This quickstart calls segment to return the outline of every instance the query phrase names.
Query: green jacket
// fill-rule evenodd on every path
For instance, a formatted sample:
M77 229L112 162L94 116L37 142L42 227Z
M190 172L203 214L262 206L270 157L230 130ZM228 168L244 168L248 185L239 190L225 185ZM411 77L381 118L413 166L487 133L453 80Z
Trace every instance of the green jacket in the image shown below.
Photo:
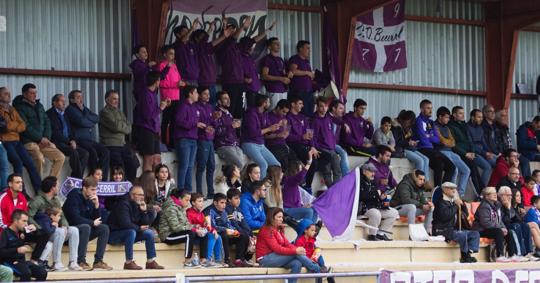
M43 137L44 137L50 140L52 134L50 121L48 117L42 104L37 99L34 106L20 95L13 100L13 106L17 111L26 124L26 130L21 133L21 142L24 144L32 142L39 143Z
M162 207L162 212L161 217L159 223L159 236L162 242L166 240L167 236L173 233L192 229L193 225L189 223L185 209L178 205L169 197L164 203Z
M131 133L132 126L128 121L126 116L118 109L107 105L100 111L99 128L100 142L106 146L123 146L126 144L125 140L125 136Z
M396 206L408 204L414 204L417 208L421 208L423 204L424 205L428 203L424 196L423 192L423 188L418 188L415 182L416 178L413 173L408 173L410 174L405 175L401 182L399 183L395 192L392 197L391 202L392 206Z
M57 207L62 208L62 204L58 197L54 197L49 200L44 194L40 192L40 193L31 200L28 205L29 223L36 225L36 227L41 228L38 224L33 218L38 212L44 212L47 208L52 207ZM69 224L63 213L59 223L61 227L68 227Z
M453 120L451 120L448 124L452 134L454 136L456 145L453 149L456 153L463 157L464 157L466 153L470 152L474 152L472 143L466 128L466 123Z

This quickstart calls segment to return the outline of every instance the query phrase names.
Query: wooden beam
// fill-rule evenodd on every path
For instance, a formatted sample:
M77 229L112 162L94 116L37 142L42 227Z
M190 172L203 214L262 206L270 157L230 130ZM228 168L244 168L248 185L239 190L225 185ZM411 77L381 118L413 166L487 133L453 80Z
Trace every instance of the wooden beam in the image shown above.
M268 3L268 9L276 10L293 11L301 12L314 13L322 13L323 11L321 6L310 6L296 5L288 4L272 3Z
M487 92L483 91L478 91L457 89L445 88L432 87L418 86L407 85L387 84L363 83L349 83L349 88L364 89L374 89L391 90L413 92L438 93L445 94L454 94L463 95L480 96L485 97Z
M9 68L0 68L0 74L11 75L38 76L60 77L79 78L90 78L94 79L115 80L120 80L127 81L131 80L131 74L127 73L116 73L94 72L75 71L55 70L31 69Z

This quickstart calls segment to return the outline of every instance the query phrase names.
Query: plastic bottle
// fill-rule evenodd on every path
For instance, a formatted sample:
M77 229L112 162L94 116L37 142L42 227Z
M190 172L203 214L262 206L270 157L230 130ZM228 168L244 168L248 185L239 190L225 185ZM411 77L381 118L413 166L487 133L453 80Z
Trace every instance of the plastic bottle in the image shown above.
M199 258L198 253L194 253L194 255L192 259L192 261L193 265L197 266L200 265L200 261Z

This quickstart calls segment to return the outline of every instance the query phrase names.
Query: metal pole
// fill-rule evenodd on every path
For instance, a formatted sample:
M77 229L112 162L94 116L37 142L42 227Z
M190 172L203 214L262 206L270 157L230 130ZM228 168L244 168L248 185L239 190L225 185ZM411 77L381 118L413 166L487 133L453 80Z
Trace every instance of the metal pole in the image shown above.
M240 276L236 275L228 276L203 276L185 277L185 283L197 282L218 281L236 281L257 280L280 279L289 279L312 278L339 277L351 277L374 276L378 276L381 272L344 272L342 273L319 273L297 274L285 274L263 275L250 275L248 276L244 275Z

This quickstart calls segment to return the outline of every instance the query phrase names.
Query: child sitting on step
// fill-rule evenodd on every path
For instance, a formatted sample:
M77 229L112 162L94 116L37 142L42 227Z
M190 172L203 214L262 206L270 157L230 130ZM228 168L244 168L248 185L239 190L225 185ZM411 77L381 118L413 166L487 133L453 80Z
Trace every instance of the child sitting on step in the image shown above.
M206 218L203 212L204 198L202 194L198 193L193 193L191 196L191 208L187 209L187 216L190 223L195 226L197 238L200 242L201 252L201 265L208 267L219 267L212 259L213 255L216 261L221 261L222 258L221 251L223 249L222 240L219 234L215 228L211 226L210 217Z
M319 248L316 247L317 227L313 221L308 219L302 219L298 224L296 230L298 237L294 243L295 246L304 248L306 252L306 257L310 259L319 265L321 269L321 273L331 273L331 267L326 267L323 257ZM334 278L331 277L327 278L329 283L335 283ZM322 282L322 278L318 278L316 282Z

